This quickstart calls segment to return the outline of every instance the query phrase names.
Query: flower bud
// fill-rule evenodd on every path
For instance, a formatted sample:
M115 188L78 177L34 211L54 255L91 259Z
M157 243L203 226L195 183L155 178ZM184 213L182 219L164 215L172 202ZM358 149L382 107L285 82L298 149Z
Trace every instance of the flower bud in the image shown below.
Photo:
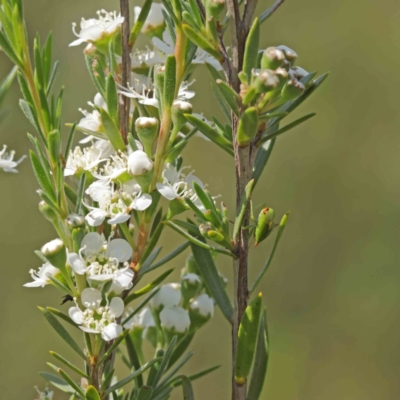
M154 309L158 310L164 307L171 307L178 306L182 298L181 290L181 285L177 283L170 283L162 286L159 290L153 297L150 301L150 307Z
M82 216L78 214L69 214L65 220L67 225L70 229L73 229L85 226L85 218Z
M175 129L179 131L186 123L187 121L184 115L185 114L192 114L193 108L192 104L188 102L180 100L176 100L173 102L172 109L172 119L174 126Z
M170 201L169 200L169 205L168 210L167 219L171 219L175 216L184 212L188 210L189 208L186 204L183 198L176 198Z
M284 102L292 100L298 97L303 94L305 90L305 86L302 83L295 79L290 79L285 85L282 90L281 97L281 102Z
M189 314L192 326L191 325L192 329L201 327L203 325L207 322L213 317L214 313L214 300L206 294L202 294L199 296L190 303Z
M207 237L217 243L218 243L227 248L232 249L232 245L229 240L224 235L219 232L215 230L209 230L207 233Z
M237 137L237 141L240 147L245 147L249 145L251 141L257 133L259 124L258 112L255 107L249 107L243 113L239 122Z
M190 320L188 311L178 306L173 307L166 307L161 311L159 316L161 325L169 343L173 336L183 337L188 330L190 326L191 321Z
M191 299L195 297L199 291L202 285L202 282L200 277L196 274L192 273L189 273L182 276L181 281L181 291L183 299L183 307L186 307L190 300Z
M43 200L39 202L39 210L46 219L53 223L58 220L58 216L54 209L49 206L44 200Z
M138 176L145 175L150 172L153 168L153 163L146 153L140 150L137 150L130 154L128 160L128 170L129 174L135 177Z
M138 136L140 140L144 147L146 153L150 158L152 154L152 146L154 141L158 134L159 125L159 121L155 118L150 117L139 117L135 122L135 128Z
M260 213L258 217L255 232L255 241L256 239L255 247L262 241L267 238L272 231L273 227L274 227L273 222L275 214L273 209L266 207Z
M300 67L296 66L292 68L292 70L295 74L297 79L299 80L307 76L308 74L308 72L304 69Z
M160 97L161 99L163 96L164 85L165 77L165 66L156 66L154 69L154 77L156 89L159 91Z
M215 20L218 20L218 18L220 14L223 10L225 5L225 0L206 0L206 4L205 5L206 7L207 17L211 17Z
M279 45L281 46L277 46L277 49L281 50L285 55L286 60L290 62L293 65L296 60L298 56L296 52L287 46L283 45Z
M285 59L285 55L283 51L275 47L268 47L264 52L261 61L261 69L263 70L268 69L275 70L282 65Z
M265 69L259 73L254 82L254 86L255 86L258 93L265 93L273 90L276 89L279 83L279 79L275 72L276 71L274 71L270 69Z
M200 224L199 229L202 236L207 237L208 237L208 232L213 229L213 227L211 223L208 222Z
M51 264L62 271L65 270L66 263L67 259L66 248L64 242L60 239L56 239L51 241L44 245L41 249L42 254Z

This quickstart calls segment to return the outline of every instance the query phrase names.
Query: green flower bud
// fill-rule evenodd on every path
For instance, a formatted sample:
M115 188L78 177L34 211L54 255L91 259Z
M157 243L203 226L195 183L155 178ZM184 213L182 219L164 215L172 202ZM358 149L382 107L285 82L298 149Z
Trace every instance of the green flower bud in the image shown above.
M213 229L213 227L211 223L201 223L199 227L200 232L204 237L208 237L208 232Z
M214 313L214 300L206 294L202 294L199 296L190 303L189 310L189 314L191 322L191 329L198 329L206 323L213 317Z
M188 273L181 277L181 290L183 302L182 305L185 309L188 303L189 305L189 301L197 295L202 286L202 282L200 277L196 274L192 273Z
M186 124L187 120L184 115L185 114L192 114L193 108L192 104L188 102L179 100L175 100L173 103L172 110L172 120L174 125L174 129L178 131Z
M220 14L223 10L225 5L225 0L207 0L205 5L206 9L207 17L211 17L217 21Z
M61 271L65 271L66 267L67 256L66 249L64 242L60 239L56 239L49 242L42 247L41 251L43 255L50 263Z
M239 122L237 137L237 141L240 147L247 147L250 143L250 142L254 137L257 133L259 124L258 112L255 107L250 107L245 110Z
M58 215L53 208L50 207L46 202L42 200L42 201L39 202L39 210L46 219L53 223L55 223L58 219Z
M290 62L293 65L295 61L296 61L298 56L296 52L287 46L283 45L279 45L281 46L277 46L277 49L281 50L285 55L286 60Z
M181 198L177 198L170 201L168 210L167 219L171 219L172 218L176 215L180 214L188 210L189 208L186 204L184 200Z
M84 227L85 225L85 219L82 215L76 214L69 214L65 220L67 225L71 230L77 228Z
M178 340L186 334L189 329L191 322L189 316L188 311L179 306L173 307L166 307L159 313L160 322L168 342L170 342L174 336L178 336Z
M152 146L154 141L158 134L159 125L159 121L155 118L149 117L139 117L135 122L135 128L138 136L140 140L144 147L146 153L150 158L152 155Z
M268 69L275 70L279 67L281 67L285 59L285 53L281 50L275 47L268 47L264 52L261 61L261 69L263 70Z
M278 86L280 81L277 75L273 70L269 69L265 69L258 74L254 82L254 86L255 86L258 93L264 93L269 92L275 90Z
M229 240L224 237L221 233L215 230L209 230L207 233L207 237L215 242L220 244L227 248L232 249L233 249L233 247Z
M282 90L281 97L281 102L284 102L292 100L298 97L303 94L305 90L305 86L302 83L295 79L290 79L285 85Z
M292 70L294 73L297 79L299 80L307 76L308 74L308 73L305 69L296 66L292 68Z
M258 217L255 232L255 241L256 239L255 247L262 241L266 239L272 231L273 227L274 227L273 222L275 214L273 209L266 207L260 213Z

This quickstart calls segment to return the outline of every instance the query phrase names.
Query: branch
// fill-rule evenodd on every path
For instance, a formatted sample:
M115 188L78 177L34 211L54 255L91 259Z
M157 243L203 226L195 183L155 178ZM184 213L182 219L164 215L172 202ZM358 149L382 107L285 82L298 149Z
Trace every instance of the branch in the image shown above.
M125 18L121 28L122 46L122 56L121 79L121 85L125 87L130 83L131 69L131 61L130 56L131 48L129 44L130 26L129 4L129 0L120 0L121 15ZM125 143L127 143L127 137L129 130L130 97L120 95L119 108L120 132Z

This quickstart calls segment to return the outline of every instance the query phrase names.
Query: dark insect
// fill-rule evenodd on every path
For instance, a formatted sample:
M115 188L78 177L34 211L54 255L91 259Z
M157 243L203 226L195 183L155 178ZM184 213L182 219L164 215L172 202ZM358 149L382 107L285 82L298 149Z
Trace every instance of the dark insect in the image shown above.
M70 295L68 294L62 297L63 299L62 303L60 304L62 305L68 302L69 301L73 301L73 297Z

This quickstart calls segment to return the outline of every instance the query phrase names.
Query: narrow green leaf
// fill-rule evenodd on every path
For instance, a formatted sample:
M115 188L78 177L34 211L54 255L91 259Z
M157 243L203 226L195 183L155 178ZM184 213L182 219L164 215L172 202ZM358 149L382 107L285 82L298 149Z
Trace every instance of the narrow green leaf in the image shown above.
M103 376L101 387L101 390L104 390L109 386L114 375L115 369L111 369L113 370L108 371L105 376ZM132 368L131 367L128 362L128 365L127 363L128 368ZM117 349L117 353L120 353L119 350L120 349ZM121 353L122 355L122 352Z
M129 375L106 390L105 390L104 394L107 395L111 393L124 386L140 375L153 365L161 360L163 358L155 358L142 366L141 368Z
M77 130L89 136L93 136L100 139L105 140L107 140L107 138L106 134L98 132L92 131L81 126L75 124L76 125L76 130ZM72 128L74 125L74 124L68 123L66 123L65 126Z
M46 319L53 328L68 345L78 354L85 360L86 360L86 356L85 355L79 346L67 331L49 311L43 308L39 307L38 307Z
M231 257L235 258L234 254L228 250L223 248L215 247L209 245L202 239L198 239L188 233L177 225L171 221L166 221L166 225L167 225L187 239L193 244L197 246L207 250L211 250L219 253L227 255Z
M217 365L204 370L190 376L189 377L190 381L193 381L202 377L220 368L220 365ZM177 377L178 381L173 385L176 387L181 386L182 384L182 383L179 376L178 379Z
M130 335L128 335L125 340L125 344L126 346L129 359L131 365L131 369L133 365L135 370L139 370L141 366L140 363L139 357L135 348L134 343ZM140 374L137 378L139 388L143 385L143 378Z
M47 307L46 310L68 323L76 328L77 327L76 325L70 317L64 313L63 312L51 307Z
M148 386L142 386L140 389L136 398L136 400L150 400L151 397L153 392L153 388Z
M278 232L276 236L274 244L270 254L265 264L258 275L251 287L250 292L252 294L260 282L262 278L267 271L272 262L274 256L279 244L281 238L284 232L289 215L289 213L288 213L283 216L283 217L279 225Z
M240 97L225 81L218 79L216 82L219 89L222 95L227 103L235 114L237 116L239 116L239 108L238 104L242 103Z
M259 149L257 153L252 175L252 179L256 180L255 181L255 186L258 182L261 176L264 169L267 164L273 149L276 139L272 139L272 140L264 143ZM279 125L275 125L275 129L277 129Z
M20 108L25 116L34 127L39 134L40 132L41 137L44 142L46 142L43 135L38 123L37 119L34 113L33 109L25 100L21 99L19 101Z
M73 295L72 291L66 286L49 273L48 272L47 276L57 288L63 292L69 294L69 295Z
M174 350L174 352L171 357L170 366L174 366L177 361L185 352L191 343L193 339L196 332L195 330L187 333L179 342ZM193 354L193 352L188 352L185 356L171 371L169 375L165 379L165 381L173 376L190 358ZM184 361L182 365L182 361Z
M68 374L63 370L60 368L59 367L57 371L61 376L75 391L77 393L83 397L85 397L85 393L84 393L82 388L77 384L75 382L72 378L70 378Z
M65 150L64 155L65 160L67 160L69 156L71 149L75 133L76 127L77 126L76 123L72 125L68 138L67 145Z
M192 27L187 24L182 24L182 27L186 36L197 46L199 47L214 57L219 61L222 62L223 58L220 52L211 44L210 44L208 40L198 32L195 31Z
M205 122L190 114L185 114L185 117L188 121L191 124L212 141L215 143L229 154L233 156L233 147L231 142L230 142L217 132L210 126Z
M131 47L135 44L136 40L140 33L150 11L153 0L145 0L138 17L130 33L129 40L129 44Z
M184 375L181 376L181 377L183 393L183 399L186 400L194 400L194 394L192 386L190 380Z
M106 98L106 87L105 83L104 72L100 75L95 76L94 72L94 68L93 64L94 62L98 63L97 59L96 61L90 57L89 56L85 56L86 65L90 76L99 93L101 94L103 98Z
M157 396L153 396L152 400L166 400L170 398L170 394L173 390L173 387L168 387L166 388L160 392Z
M86 175L87 174L83 173L80 178L78 186L76 204L75 202L76 212L78 214L80 214L82 209L83 205L82 203L85 189Z
M170 362L170 360L177 342L177 336L174 336L169 344L167 349L165 352L164 357L163 357L156 375L152 385L153 387L157 387L158 384L162 376L167 369Z
M30 151L30 157L34 172L38 182L44 191L52 200L56 201L56 197L54 189L52 182L48 179L47 175L39 159L35 153L31 150Z
M209 251L201 247L195 245L191 245L193 255L197 264L198 264L200 270L206 286L220 308L227 321L232 322L233 314L233 308L229 298L223 285L213 259Z
M147 269L155 260L158 256L162 249L162 248L163 247L159 246L151 253L143 264L141 268L141 272L143 270L147 270ZM161 218L160 219L161 221Z
M233 240L236 241L241 227L242 225L243 219L254 188L255 182L254 178L250 181L249 181L245 188L245 190L242 196L240 204L235 221L233 233Z
M55 61L54 65L49 78L48 83L46 90L46 94L48 95L51 91L57 75L59 67L59 61Z
M50 351L50 354L63 363L75 372L81 376L87 379L90 379L88 375L83 371L64 358L64 357L57 353L53 351Z
M46 372L40 372L39 374L46 380L51 384L57 388L62 391L70 394L75 393L75 391L72 386L68 384L65 380L53 374Z
M150 255L154 248L157 244L162 232L164 228L164 224L163 223L159 223L157 227L152 234L147 246L145 250L137 267L139 271L140 270L140 266L143 265L143 264Z
M0 31L0 46L4 52L10 59L13 63L17 65L20 69L24 69L23 64L15 53L11 45L3 33L3 32Z
M106 134L111 143L115 150L125 150L125 145L121 135L117 126L106 111L102 108L100 110L101 118Z
M239 327L238 340L235 368L235 379L238 384L241 385L245 383L250 372L250 371L254 357L262 309L262 295L260 292L248 305L244 313Z
M247 395L246 400L255 400L260 399L267 371L268 361L269 356L268 351L268 339L266 319L266 312L261 317L260 325L258 334L256 350L255 357L252 369L252 373L250 383L248 387Z
M259 50L260 34L260 23L258 18L255 18L246 40L244 56L243 63L243 68L242 70L246 73L248 77L252 77L252 70L257 67L258 54Z
M139 304L134 311L130 314L122 321L122 325L124 325L138 313L151 299L158 291L158 289L155 289L148 297Z
M6 77L0 84L0 104L1 104L3 100L5 95L8 91L10 87L13 82L18 70L17 66L16 68L15 66L11 71Z
M174 269L173 268L169 270L168 270L161 275L152 282L148 284L141 289L127 296L124 301L125 305L129 304L132 301L151 291L161 283L172 273Z
M282 3L283 5L284 0L277 0L274 4L261 14L259 20L260 20L260 24L262 23L272 15L278 8Z
M166 60L165 69L164 87L163 94L163 105L164 109L169 109L172 105L175 98L176 78L176 60L174 55L169 55Z
M108 357L110 357L113 352L120 344L125 338L129 333L129 330L125 330L114 340L112 344L103 355L97 362L97 365L101 365Z
M268 133L259 140L256 145L259 146L264 143L290 130L311 118L317 114L315 113L310 113L279 129L272 133Z
M181 245L162 259L156 263L150 266L146 269L141 269L140 273L139 271L139 276L141 276L160 267L173 259L183 252L190 244L190 243L191 242L187 241Z
M98 392L97 391L94 386L91 385L87 388L86 393L86 400L101 400L101 398Z
M116 86L114 78L110 73L107 78L106 85L106 102L107 104L108 112L111 118L115 123L116 124L118 124L118 95Z

